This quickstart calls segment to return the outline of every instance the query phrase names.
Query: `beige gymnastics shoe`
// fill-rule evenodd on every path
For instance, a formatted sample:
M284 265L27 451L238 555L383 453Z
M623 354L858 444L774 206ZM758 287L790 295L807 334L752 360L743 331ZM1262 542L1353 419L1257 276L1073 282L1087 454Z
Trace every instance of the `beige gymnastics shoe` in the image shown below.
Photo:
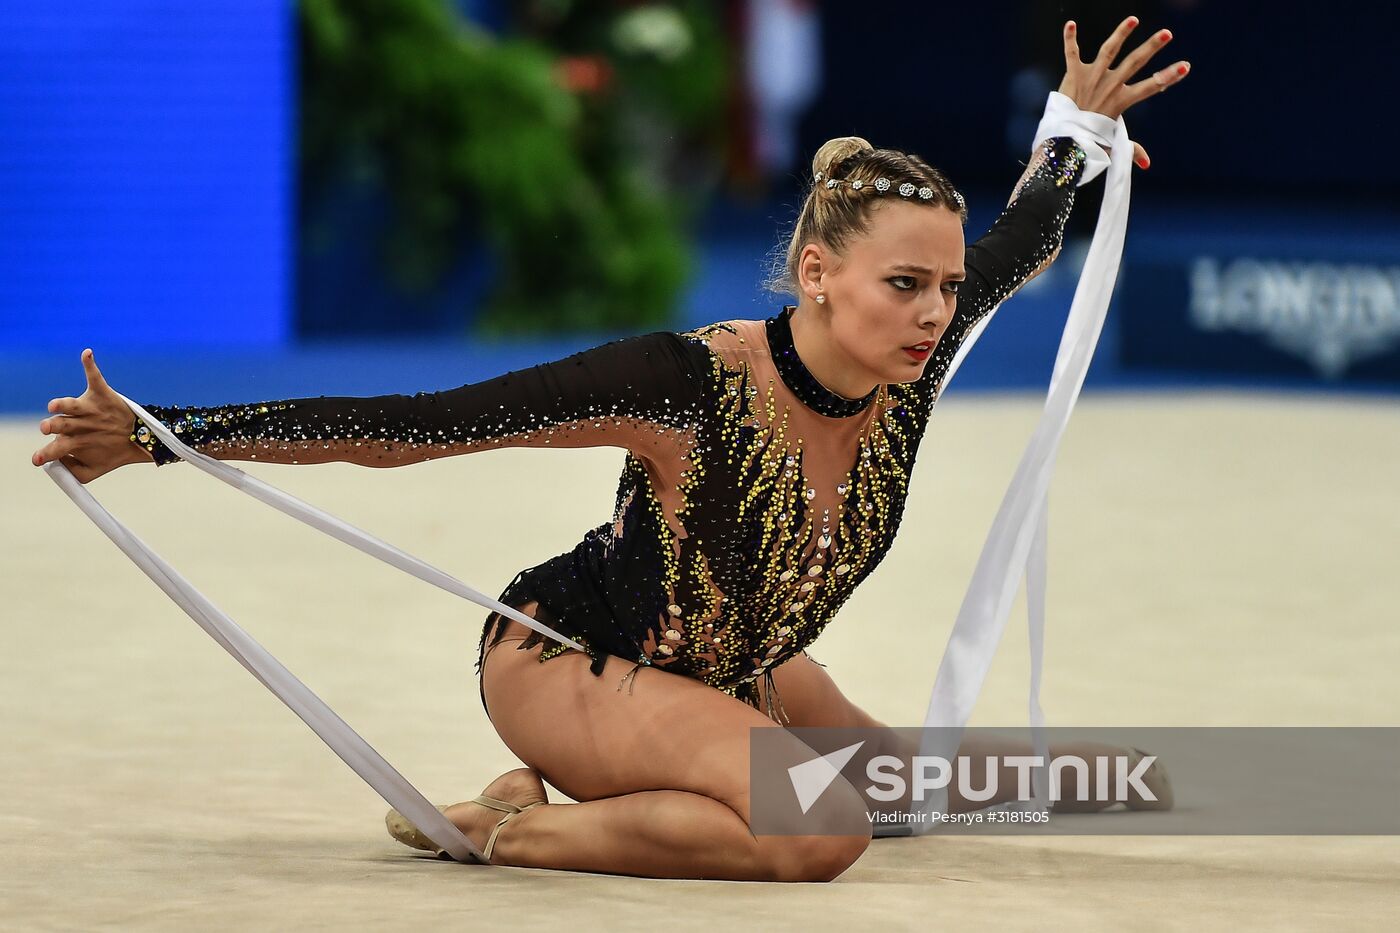
M410 847L431 852L439 858L452 858L434 843L415 825L396 810L391 809L385 817L386 827L393 838ZM498 835L503 826L519 813L543 805L546 801L539 801L523 807L482 794L470 802L506 813L492 829L482 854L487 864L491 864L491 858ZM445 813L448 807L440 805L436 809Z
M489 863L497 837L502 827L517 814L549 801L541 775L534 768L522 767L503 773L486 786L481 794L472 800L453 807L464 807L471 803L505 813L491 831L482 853L483 859ZM430 840L409 820L395 810L390 810L385 819L387 829L396 840L411 847L430 852L442 859L451 857ZM449 818L460 827L470 825L473 836L485 831L485 817L467 809L464 820ZM446 815L452 807L437 806ZM510 801L520 801L522 805Z
M418 849L432 852L439 858L450 858L444 850L440 848L426 836L410 821L395 809L391 809L385 817L385 824L391 836L402 844ZM436 809L445 813L447 807L439 804Z

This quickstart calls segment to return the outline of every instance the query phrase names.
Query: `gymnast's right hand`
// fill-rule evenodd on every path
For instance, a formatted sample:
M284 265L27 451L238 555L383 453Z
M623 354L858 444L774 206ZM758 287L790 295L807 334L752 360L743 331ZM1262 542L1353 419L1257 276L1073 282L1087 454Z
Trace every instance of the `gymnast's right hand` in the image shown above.
M87 381L86 391L79 397L63 397L52 399L48 404L49 417L39 423L41 434L56 436L32 456L32 463L37 467L54 460L63 463L80 483L86 483L123 465L152 460L150 453L130 439L134 418L131 410L107 384L96 364L91 349L84 349L81 358Z

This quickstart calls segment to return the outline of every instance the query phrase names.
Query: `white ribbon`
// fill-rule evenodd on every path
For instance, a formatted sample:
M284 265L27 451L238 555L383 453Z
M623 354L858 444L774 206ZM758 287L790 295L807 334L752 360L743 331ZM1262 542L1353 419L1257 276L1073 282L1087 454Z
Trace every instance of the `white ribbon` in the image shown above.
M44 464L45 471L90 519L208 634L293 711L367 783L437 845L459 861L486 861L471 841L359 735L262 646L104 508L59 460ZM140 406L118 393L134 414L139 415L162 442L192 465L286 514L418 578L517 621L534 630L582 651L583 646L540 622L480 592L427 563L236 468L187 447L177 436Z
M1044 641L1048 492L1059 445L1080 392L1108 310L1120 264L1128 217L1132 147L1124 121L1081 111L1064 95L1052 93L1035 141L1071 135L1089 157L1081 186L1107 165L1106 193L1058 350L1043 414L1026 448L988 534L941 660L927 711L920 753L953 761L999 643L1023 574L1026 578L1030 656L1029 715L1034 753L1044 764L1035 770L1033 809L1046 809L1049 754L1040 699ZM970 332L943 378L945 385L991 317L990 313ZM946 787L921 802L925 813L946 812ZM931 820L913 825L914 832L929 832L939 824Z

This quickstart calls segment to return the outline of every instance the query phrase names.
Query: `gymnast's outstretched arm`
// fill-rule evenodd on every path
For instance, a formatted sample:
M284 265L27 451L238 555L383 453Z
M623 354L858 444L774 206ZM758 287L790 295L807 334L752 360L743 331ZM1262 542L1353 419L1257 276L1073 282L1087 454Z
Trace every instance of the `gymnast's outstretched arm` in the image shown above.
M562 359L443 391L363 397L326 396L262 401L204 407L141 405L191 447L215 459L295 463L347 462L370 467L398 466L475 451L512 446L553 447L617 446L645 457L649 451L675 444L693 422L709 365L708 348L674 334L659 332L611 342ZM158 466L178 459L104 382L89 351L83 352L89 387L82 397L53 399L41 432L60 435L32 458L35 465L62 458L83 483L125 463L154 460Z

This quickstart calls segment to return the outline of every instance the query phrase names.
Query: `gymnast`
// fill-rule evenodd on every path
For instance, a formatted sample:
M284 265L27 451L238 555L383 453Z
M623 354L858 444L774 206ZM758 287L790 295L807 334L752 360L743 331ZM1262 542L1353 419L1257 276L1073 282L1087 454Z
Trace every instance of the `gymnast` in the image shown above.
M660 332L614 341L566 358L446 391L362 398L325 396L206 407L142 406L190 447L215 459L394 467L500 447L620 447L626 452L612 516L571 550L517 574L499 600L584 645L583 653L492 612L484 623L476 659L482 705L505 744L527 765L496 777L475 800L440 808L494 864L670 878L831 881L858 859L871 835L757 835L750 830L749 730L806 726L881 726L851 701L806 650L889 550L900 524L916 456L951 360L973 326L1054 260L1089 152L1067 135L1039 139L1004 211L984 237L964 246L965 199L941 172L916 156L844 136L821 145L776 284L798 300L764 321L728 320L681 333ZM178 459L104 381L91 350L84 350L85 394L52 400L39 430L55 437L31 458L36 466L59 460L84 484L124 464ZM1161 29L1113 65L1138 20L1129 16L1085 64L1072 21L1064 26L1063 105L1112 118L1186 77L1185 61L1131 80L1173 36ZM392 810L386 820L395 839L441 854L412 824ZM950 809L962 812L1008 799L1012 780L994 801L970 801L951 791ZM865 809L853 786L838 780L829 793L840 804ZM544 779L577 803L549 804ZM1091 805L1152 806L1136 797ZM1134 163L1146 169L1148 155L1134 142Z

